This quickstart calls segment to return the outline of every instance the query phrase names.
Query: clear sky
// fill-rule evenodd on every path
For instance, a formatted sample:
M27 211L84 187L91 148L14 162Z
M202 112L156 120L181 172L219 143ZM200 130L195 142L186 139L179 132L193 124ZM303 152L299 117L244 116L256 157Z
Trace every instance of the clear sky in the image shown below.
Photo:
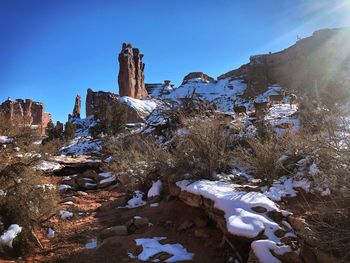
M233 69L248 61L250 55L278 51L295 43L297 36L304 37L311 35L316 29L350 26L350 0L207 0L116 0L112 1L68 0L0 0L0 101L10 98L31 98L45 103L46 110L52 113L54 121L66 121L68 113L72 111L76 93L80 94L84 103L87 89L118 92L117 80L118 70L117 56L123 42L130 42L144 53L146 83L161 82L165 79L170 79L178 86L186 74L192 71L202 71L214 77Z

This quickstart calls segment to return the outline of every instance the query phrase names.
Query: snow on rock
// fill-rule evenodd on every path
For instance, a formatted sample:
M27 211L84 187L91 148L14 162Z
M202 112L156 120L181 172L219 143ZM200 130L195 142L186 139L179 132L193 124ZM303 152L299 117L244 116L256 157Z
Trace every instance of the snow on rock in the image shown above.
M84 119L76 118L71 119L71 122L76 125L77 129L75 133L75 136L78 137L85 136L89 136L90 134L90 129L93 127L97 124L95 120L93 115Z
M140 238L135 240L137 246L142 246L142 251L137 257L131 253L129 253L129 258L137 259L143 261L148 261L154 256L162 252L168 253L172 256L163 262L174 262L192 260L194 255L193 253L189 253L186 248L185 248L180 244L161 244L159 241L168 239L165 237L156 237L152 238ZM156 260L152 262L157 262Z
M154 182L152 186L149 190L147 196L149 198L153 197L160 196L162 188L162 184L161 180L156 180L158 181Z
M108 163L112 161L114 159L112 158L114 157L110 156L108 157L103 161L107 163Z
M47 238L48 237L50 239L54 238L55 234L55 232L52 228L48 228Z
M225 217L228 231L232 234L237 236L241 236L249 238L254 238L264 232L266 236L274 240L276 239L272 232L280 229L280 226L264 214L258 213L251 209L254 207L263 207L269 211L279 211L279 209L275 203L264 195L264 194L256 192L249 192L235 191L234 185L225 182L202 180L191 183L186 180L184 180L176 183L182 189L180 190L203 196L214 201L216 208L225 212Z
M267 216L267 212L275 211L287 215L285 211L280 210L275 203L264 194L257 192L250 192L238 191L234 185L226 182L202 180L191 183L187 179L176 183L179 188L183 191L204 197L214 202L214 207L224 212L224 215L228 232L236 236L244 237L249 239L254 238L259 238L254 241L251 246L260 263L269 263L280 262L273 254L281 255L292 250L290 246L284 245L281 241L281 237L277 237L274 233L278 230L288 230L285 236L295 235L283 224L280 225L271 218ZM266 212L258 212L252 208L261 207L266 209ZM262 241L258 239L265 238ZM304 185L300 183L298 185Z
M259 260L259 263L281 263L281 261L274 256L273 256L272 252L277 255L282 255L285 253L290 252L292 251L290 246L283 245L281 246L277 246L275 242L268 240L258 240L252 242L251 247L253 249L254 253Z
M0 144L5 144L13 142L13 138L9 138L8 136L0 136Z
M132 198L128 201L126 206L124 207L118 207L121 208L134 208L146 205L146 203L143 199L144 193L142 191L138 191L138 190L134 192L133 198Z
M300 180L297 180L290 177L284 176L283 176L277 180L275 180L271 187L268 189L265 187L262 188L263 194L265 195L272 200L277 201L281 201L283 197L293 197L297 196L297 190L294 189L297 188L301 188L308 192L310 191L311 183L310 181L305 178Z
M121 97L120 98L120 102L123 104L125 104L132 108L136 111L142 115L146 116L150 114L157 106L157 102L156 104L155 100L141 100L125 96Z
M72 188L72 186L64 184L60 185L59 186L59 190L61 191L65 191Z
M97 241L96 240L92 240L92 241L85 244L85 248L89 249L93 249L97 247Z
M53 171L61 169L63 167L59 164L54 162L45 161L41 161L40 163L34 166L34 169L38 170L47 171Z
M68 146L62 147L59 152L63 155L83 155L94 154L99 153L102 149L102 141L97 139L97 140L89 136L86 136L82 137L77 137L72 140Z
M115 174L114 176L111 172L102 172L104 173L100 173L99 176L101 176L103 179L99 181L100 186L102 184L110 183L111 182L115 182L116 180Z
M61 219L68 219L72 217L73 217L73 213L68 211L62 210L60 212Z
M1 245L5 245L11 248L12 248L12 244L14 239L15 239L17 235L21 233L22 229L18 224L11 224L8 229L0 236L0 243Z
M114 176L110 176L112 177L108 177L104 179L99 182L100 185L103 184L114 182L116 181L116 177Z

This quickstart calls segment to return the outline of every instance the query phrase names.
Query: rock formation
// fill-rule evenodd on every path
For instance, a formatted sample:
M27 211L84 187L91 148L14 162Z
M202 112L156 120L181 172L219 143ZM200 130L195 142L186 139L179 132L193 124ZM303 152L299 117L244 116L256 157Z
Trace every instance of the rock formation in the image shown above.
M244 65L237 69L226 73L218 77L218 79L223 79L228 77L244 79L248 84L245 97L253 97L265 91L269 85L276 83L284 87L288 90L294 91L312 89L315 82L320 83L324 83L325 77L330 75L337 76L336 74L341 73L344 66L349 65L350 57L348 50L350 43L350 29L347 28L343 29L325 29L314 32L312 36L298 40L296 44L280 52L258 55L250 57L250 63Z
M51 114L44 111L44 104L39 102L34 102L30 99L24 99L26 100L21 99L13 100L9 99L1 104L0 108L4 113L6 117L10 120L12 124L17 125L29 125L34 127L37 126L38 132L44 136L47 125L51 120Z
M101 91L95 92L93 90L89 89L87 90L86 103L86 117L93 115L98 119L100 118L102 113L102 109L105 109L106 105L112 105L118 103L119 103L119 96L113 93L109 92L105 92Z
M164 83L146 83L145 86L147 91L150 96L157 97L162 97L163 95L167 95L171 93L174 89L174 84L172 84L170 80L164 80Z
M202 72L192 72L190 73L184 77L184 79L182 83L182 85L187 83L189 80L194 79L201 79L208 82L215 82L215 79Z
M121 51L118 58L119 62L119 72L118 76L119 92L120 96L128 96L134 98L140 99L144 98L148 96L147 92L145 88L144 79L144 70L145 64L142 62L143 54L140 54L139 49L135 48L132 48L131 44L127 44L123 43Z
M93 115L96 119L100 119L104 117L106 106L110 106L121 103L119 99L120 97L116 94L110 92L98 91L95 92L90 89L87 90L86 105L86 117ZM143 118L142 114L138 112L134 109L125 105L126 109L127 118L127 122L142 122Z
M81 106L81 97L78 95L77 94L75 101L75 103L72 116L74 118L80 118Z

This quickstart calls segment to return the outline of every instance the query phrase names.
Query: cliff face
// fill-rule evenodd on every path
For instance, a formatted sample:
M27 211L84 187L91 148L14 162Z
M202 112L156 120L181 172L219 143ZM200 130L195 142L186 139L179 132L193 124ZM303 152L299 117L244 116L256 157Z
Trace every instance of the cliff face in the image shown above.
M118 104L123 105L126 112L126 116L127 122L133 123L136 122L142 122L146 116L150 114L153 109L147 109L149 108L153 108L148 105L153 103L148 100L139 100L126 97L121 98L117 95L113 93L109 92L97 91L95 92L88 88L86 100L86 117L93 115L97 119L102 119L106 116L103 115L106 114L106 107L111 106Z
M119 102L119 96L113 93L109 92L105 92L101 91L95 92L90 89L87 90L86 103L86 117L93 115L98 119L101 118L101 114L104 114L103 109L105 109L105 107L109 105L113 105Z
M4 112L6 117L15 125L23 125L38 126L38 131L44 136L47 125L51 120L51 114L44 111L44 104L39 102L34 102L30 99L21 100L23 99L11 100L9 99L1 104L0 109Z
M246 97L254 97L267 89L268 85L274 84L278 84L293 92L313 88L316 82L321 90L331 76L336 78L350 61L350 29L346 28L344 29L328 29L317 31L310 37L302 39L292 46L280 52L253 56L250 57L250 62L235 70L233 70L218 77L218 79L223 79L228 77L245 79L248 84L245 94Z
M140 54L139 49L131 47L131 44L127 44L123 43L121 52L118 57L119 65L120 67L118 77L119 92L120 96L128 96L134 98L140 99L144 98L148 96L147 92L145 88L144 77L144 70L145 64L142 62L143 54Z

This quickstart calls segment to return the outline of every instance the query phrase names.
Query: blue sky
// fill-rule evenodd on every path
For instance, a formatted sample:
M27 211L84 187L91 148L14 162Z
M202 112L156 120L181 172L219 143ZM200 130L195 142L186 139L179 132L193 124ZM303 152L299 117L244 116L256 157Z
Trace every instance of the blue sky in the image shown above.
M233 69L248 61L250 55L278 51L295 43L297 36L304 37L311 35L316 29L337 27L350 25L350 0L244 0L240 1L230 0L123 0L105 1L73 0L0 0L0 101L10 98L31 98L45 103L46 110L52 113L54 121L65 121L72 110L76 94L80 94L84 103L87 89L118 92L117 80L118 70L117 56L123 42L130 42L144 53L146 83L161 82L165 79L170 79L178 86L186 74L192 71L202 71L214 77Z

